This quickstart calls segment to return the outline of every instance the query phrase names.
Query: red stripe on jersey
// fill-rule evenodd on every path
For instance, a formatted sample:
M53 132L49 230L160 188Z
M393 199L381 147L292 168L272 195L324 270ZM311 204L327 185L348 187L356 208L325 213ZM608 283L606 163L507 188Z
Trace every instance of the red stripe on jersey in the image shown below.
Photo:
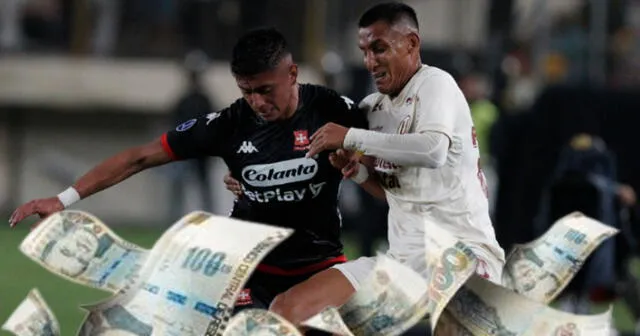
M305 274L311 273L328 268L335 264L342 263L347 261L346 255L342 255L318 263L299 268L293 269L289 269L285 270L278 267L261 264L257 265L257 270L266 273L275 275L290 276L304 275Z
M178 158L173 151L170 146L167 139L167 133L164 133L161 137L161 142L163 150L164 150L169 157L173 160L178 160Z

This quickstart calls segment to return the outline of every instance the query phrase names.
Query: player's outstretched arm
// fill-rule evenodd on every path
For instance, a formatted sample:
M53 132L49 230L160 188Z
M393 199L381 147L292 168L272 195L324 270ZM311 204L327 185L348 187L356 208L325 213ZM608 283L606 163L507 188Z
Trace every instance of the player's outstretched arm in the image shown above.
M33 200L18 207L9 219L9 223L12 227L29 216L36 214L43 218L51 214L62 210L73 203L112 186L145 169L167 163L172 160L170 156L163 148L161 140L158 139L150 143L140 146L134 147L119 153L107 159L92 169L79 179L74 185L57 196Z

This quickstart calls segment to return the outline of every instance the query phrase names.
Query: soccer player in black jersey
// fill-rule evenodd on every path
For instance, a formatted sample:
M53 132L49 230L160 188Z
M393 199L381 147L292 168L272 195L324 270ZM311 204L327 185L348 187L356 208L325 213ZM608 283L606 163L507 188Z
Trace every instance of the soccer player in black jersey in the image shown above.
M346 260L340 238L340 216L337 209L338 188L343 175L331 166L327 151L310 158L305 158L310 142L309 136L326 123L333 122L349 127L366 128L366 118L351 101L326 87L297 83L298 69L282 35L274 29L258 29L240 38L233 50L231 69L243 97L226 108L185 122L150 143L126 150L104 161L78 180L74 185L56 197L35 200L22 205L15 211L10 220L12 226L34 213L43 217L64 209L72 203L114 185L143 170L173 161L208 156L217 156L223 158L235 179L240 180L245 194L235 202L231 216L240 219L293 228L295 233L269 254L259 266L238 298L237 308L252 307L267 308L275 296L316 273Z

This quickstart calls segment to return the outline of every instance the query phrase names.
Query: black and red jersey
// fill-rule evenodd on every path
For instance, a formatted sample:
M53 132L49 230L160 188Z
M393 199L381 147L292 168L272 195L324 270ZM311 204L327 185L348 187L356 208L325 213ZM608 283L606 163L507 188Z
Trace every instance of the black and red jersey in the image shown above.
M367 128L366 117L352 101L325 87L304 84L299 86L299 107L293 116L287 120L267 122L256 115L244 99L240 99L225 109L185 122L163 136L163 147L174 159L187 159L205 156L218 156L224 160L233 175L243 186L244 195L235 202L231 217L295 229L295 233L270 253L257 269L270 273L287 275L316 270L344 260L340 238L341 220L337 205L339 185L342 179L341 172L331 166L328 159L329 152L323 152L315 158L305 158L310 142L309 137L319 128L330 121L348 127Z

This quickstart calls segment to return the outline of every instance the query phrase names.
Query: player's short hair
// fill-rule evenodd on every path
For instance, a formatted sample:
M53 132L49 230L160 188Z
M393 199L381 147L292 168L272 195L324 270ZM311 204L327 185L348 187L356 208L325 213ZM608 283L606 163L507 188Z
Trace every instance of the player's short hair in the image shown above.
M389 2L376 5L370 8L360 17L358 25L361 28L367 27L379 21L383 21L390 25L393 25L403 20L405 20L417 30L419 30L417 15L414 9L408 5L398 2Z
M265 72L276 68L282 59L291 54L288 48L287 42L284 36L279 31L274 28L259 28L250 31L241 37L235 45L232 52L231 68L233 75L244 76L250 76Z

